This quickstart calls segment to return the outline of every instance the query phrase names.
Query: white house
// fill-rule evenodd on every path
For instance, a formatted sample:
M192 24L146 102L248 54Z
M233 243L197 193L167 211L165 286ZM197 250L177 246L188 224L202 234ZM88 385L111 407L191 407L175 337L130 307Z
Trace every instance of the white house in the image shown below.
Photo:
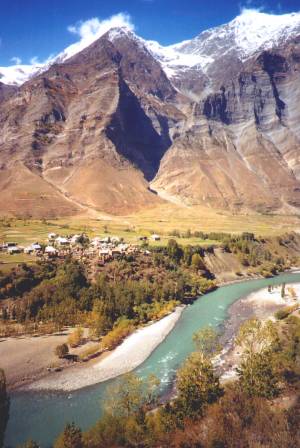
M111 250L107 248L101 248L99 251L99 256L110 256L111 254Z
M63 237L59 237L61 236L57 237L55 241L57 245L62 246L68 246L70 243L68 239L69 238Z
M120 243L117 247L117 249L118 249L122 252L126 252L129 246L127 245L129 244L123 243L121 245Z
M34 250L32 246L28 246L24 248L24 253L26 254L30 254L34 252Z
M16 245L14 246L8 246L7 248L7 252L10 254L21 253L23 249L20 247Z
M159 241L160 240L160 236L156 234L152 234L154 235L151 235L151 239L155 241Z
M35 251L39 251L43 248L41 246L38 242L34 242L36 243L31 244L32 249Z
M101 243L101 238L99 237L94 237L91 241L91 246L95 247L99 247Z
M52 232L48 234L48 240L54 240L57 236L57 234L53 232Z
M71 244L76 244L79 240L81 236L82 235L76 234L72 236L70 242L71 240Z
M57 249L56 249L52 246L46 246L45 251L46 254L51 255L56 255L57 253Z

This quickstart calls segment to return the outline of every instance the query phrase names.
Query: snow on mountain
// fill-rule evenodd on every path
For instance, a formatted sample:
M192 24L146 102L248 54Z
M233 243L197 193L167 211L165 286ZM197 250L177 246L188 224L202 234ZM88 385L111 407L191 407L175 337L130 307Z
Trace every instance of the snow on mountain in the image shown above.
M190 40L183 41L183 42L165 47L154 41L144 41L145 45L155 58L159 60L168 76L172 78L177 74L191 68L200 69L205 73L211 64L219 58L229 52L236 52L237 56L243 61L252 56L255 52L265 50L275 46L300 33L300 13L295 13L280 15L267 14L253 10L245 9L239 16L227 24L216 27L203 32L198 36Z
M114 27L108 33L108 38L112 40L127 35L134 39L146 48L161 64L168 77L172 78L178 73L193 68L206 72L210 65L221 56L229 52L234 52L243 61L250 57L256 52L271 48L300 33L300 12L280 15L268 14L254 10L244 9L240 15L227 24L216 27L203 32L194 38L174 45L164 46L155 41L148 41L136 36L130 27ZM56 56L49 59L44 63L29 65L17 65L6 67L0 67L0 81L5 84L20 85L36 74L46 70L51 64L63 62L88 46L101 36L98 34L71 45Z
M109 31L104 27L102 31L94 35L91 35L69 46L57 55L49 57L44 63L34 63L29 65L22 64L5 67L0 67L0 82L12 85L21 85L33 76L46 70L55 63L61 63L65 61L81 51L90 45L104 34ZM111 37L117 37L117 30L119 30L119 35L126 33L135 36L130 27L126 26L122 26L120 27L111 29L110 33L114 32L114 36Z
M243 57L247 57L259 50L266 49L279 44L287 39L300 32L300 13L296 13L280 15L273 15L259 12L252 10L245 10L242 14L230 23L229 26L234 32L236 45Z
M159 60L167 76L171 77L175 76L178 70L199 66L203 69L214 60L209 56L204 54L188 53L182 52L177 50L176 45L162 47L158 42L154 41L146 41L145 43L147 48L155 58Z
M169 77L173 76L179 68L190 67L194 67L198 65L204 66L212 61L211 58L204 55L190 54L181 53L175 50L175 46L162 46L157 41L147 40L141 38L128 28L123 27L121 28L112 28L107 34L107 38L112 42L117 39L121 39L125 37L132 39L139 45L150 52L153 57L160 62L164 70Z
M172 46L171 47L176 53L201 56L208 56L215 59L230 51L235 51L241 60L245 60L253 55L255 52L265 50L275 46L286 40L294 35L300 34L300 13L295 13L280 15L267 14L253 10L249 10L245 9L239 16L227 24L213 28L203 32L195 38Z
M43 68L43 65L34 65L36 64L30 65L20 64L6 67L0 67L0 81L5 84L12 85L20 85L27 81L30 77L37 73L39 70Z

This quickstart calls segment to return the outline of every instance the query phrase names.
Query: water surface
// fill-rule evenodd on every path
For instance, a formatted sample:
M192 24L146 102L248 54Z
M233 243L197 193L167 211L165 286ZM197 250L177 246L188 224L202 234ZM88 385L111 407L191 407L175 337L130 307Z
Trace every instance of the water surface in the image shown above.
M16 393L11 396L10 418L7 429L5 446L15 447L31 438L38 442L42 448L49 448L53 441L63 429L66 423L73 421L85 430L95 423L101 414L101 406L105 393L108 384L112 384L115 380L110 381L89 387L70 393L46 393L38 392ZM300 282L300 273L289 274L285 273L271 279L263 279L247 281L221 287L215 291L199 298L190 306L185 309L175 327L167 337L141 366L135 370L141 377L153 372L161 381L162 392L168 389L173 380L177 368L194 348L192 341L192 334L200 328L209 325L216 327L224 322L228 316L228 308L237 300L252 292L271 284L275 285L284 282Z

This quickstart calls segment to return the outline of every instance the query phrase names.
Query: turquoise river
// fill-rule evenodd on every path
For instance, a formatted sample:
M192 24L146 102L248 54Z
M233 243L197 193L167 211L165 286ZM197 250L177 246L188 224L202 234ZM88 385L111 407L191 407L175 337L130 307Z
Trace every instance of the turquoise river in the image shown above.
M5 447L14 447L30 438L40 443L43 448L50 447L53 441L62 430L67 422L75 421L82 429L87 429L96 422L100 415L102 402L107 386L117 380L112 380L107 382L66 394L61 393L31 392L15 393L11 397L10 417L6 434ZM192 335L199 328L210 325L217 327L227 320L229 306L239 299L271 283L275 285L284 282L300 282L300 273L285 273L271 279L250 280L221 287L213 292L201 297L185 309L175 327L167 337L140 367L135 370L138 375L145 376L152 373L160 378L162 390L167 390L172 382L177 368L194 348L192 341Z

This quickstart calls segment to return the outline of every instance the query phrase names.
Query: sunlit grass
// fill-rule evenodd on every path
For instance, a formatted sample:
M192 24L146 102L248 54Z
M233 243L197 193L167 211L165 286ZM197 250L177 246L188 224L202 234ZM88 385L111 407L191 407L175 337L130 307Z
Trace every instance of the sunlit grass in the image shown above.
M0 241L12 241L25 246L37 241L46 242L48 233L53 232L63 235L85 232L89 237L100 236L116 235L133 244L142 244L138 237L143 236L150 237L153 232L161 236L161 241L153 241L149 238L149 244L153 246L166 245L174 230L184 235L188 230L192 231L240 233L245 231L254 233L259 236L269 236L282 234L288 231L300 231L300 218L296 216L241 214L234 214L224 211L218 211L201 207L182 207L171 204L167 204L158 208L152 208L127 216L105 216L99 213L98 218L96 213L92 216L79 216L68 218L41 220L15 219L0 219ZM5 265L1 265L1 269L25 261L34 262L35 258L24 254L9 255L0 253L0 261L5 262ZM181 245L201 245L220 244L213 240L203 240L193 236L189 238L184 237L180 238L176 237Z

